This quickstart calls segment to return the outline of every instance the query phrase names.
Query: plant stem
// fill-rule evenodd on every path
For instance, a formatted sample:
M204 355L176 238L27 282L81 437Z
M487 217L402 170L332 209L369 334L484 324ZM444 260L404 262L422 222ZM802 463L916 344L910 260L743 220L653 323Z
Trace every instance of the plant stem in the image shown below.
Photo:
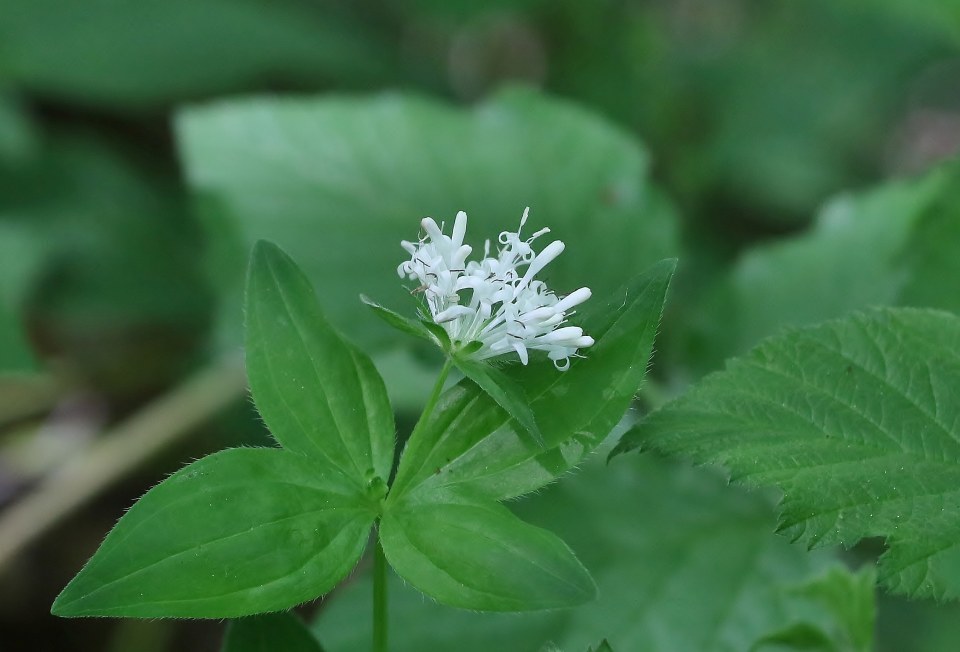
M388 626L387 587L387 565L384 553L378 535L374 559L373 616L373 652L387 652Z
M410 437L411 441L417 434L421 428L429 419L441 395L450 371L453 364L451 359L447 358L434 385L432 392L417 423Z
M373 652L388 652L388 615L387 592L387 564L378 533L374 556L373 571ZM452 366L452 360L446 359L419 420L410 437L408 444L415 442L421 429L430 417L438 402Z

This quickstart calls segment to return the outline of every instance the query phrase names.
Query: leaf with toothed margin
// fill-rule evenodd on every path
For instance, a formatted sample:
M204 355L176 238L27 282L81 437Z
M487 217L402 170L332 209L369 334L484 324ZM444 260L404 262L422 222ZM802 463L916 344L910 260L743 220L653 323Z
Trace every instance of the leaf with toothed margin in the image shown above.
M781 531L811 547L838 543L849 547L864 537L884 537L890 549L879 560L879 580L892 591L913 597L956 598L960 596L960 317L940 311L899 308L861 313L770 338L746 355L729 362L726 370L709 376L683 396L654 413L623 437L614 455L642 446L728 468L735 480L756 486L774 485L783 491Z

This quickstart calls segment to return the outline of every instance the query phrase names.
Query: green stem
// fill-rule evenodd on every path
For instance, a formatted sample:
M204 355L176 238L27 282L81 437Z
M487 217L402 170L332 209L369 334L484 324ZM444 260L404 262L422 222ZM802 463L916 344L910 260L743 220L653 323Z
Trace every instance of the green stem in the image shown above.
M387 587L387 563L378 535L374 559L373 616L373 652L387 652L388 628Z
M387 579L387 563L378 534L374 558L373 574L374 578L373 597L373 652L387 652L388 630ZM418 423L411 434L408 444L416 441L420 431L437 405L452 366L452 360L448 358L442 368Z
M428 421L441 395L453 363L451 358L447 358L434 385L432 392L416 425L409 439L414 440L424 424Z

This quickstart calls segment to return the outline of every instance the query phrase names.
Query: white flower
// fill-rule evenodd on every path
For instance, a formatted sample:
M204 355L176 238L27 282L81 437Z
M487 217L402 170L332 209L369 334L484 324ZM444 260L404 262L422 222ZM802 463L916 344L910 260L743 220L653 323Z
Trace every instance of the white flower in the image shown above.
M414 291L423 293L430 313L429 318L444 328L455 348L461 351L471 343L478 342L468 355L477 361L515 352L523 364L527 364L529 349L545 351L559 370L569 368L569 357L577 355L578 349L591 346L595 341L578 327L564 325L571 309L590 298L590 288L581 288L560 299L545 284L534 277L564 250L564 243L556 239L537 254L531 246L536 239L550 231L545 227L525 240L519 234L527 220L529 208L524 211L518 232L502 232L499 237L500 247L496 256L490 256L490 242L486 243L483 259L476 261L466 261L473 249L463 243L468 216L462 211L457 214L451 236L447 236L432 218L422 219L421 226L426 235L416 244L404 240L401 244L412 257L398 267L398 274L420 284Z

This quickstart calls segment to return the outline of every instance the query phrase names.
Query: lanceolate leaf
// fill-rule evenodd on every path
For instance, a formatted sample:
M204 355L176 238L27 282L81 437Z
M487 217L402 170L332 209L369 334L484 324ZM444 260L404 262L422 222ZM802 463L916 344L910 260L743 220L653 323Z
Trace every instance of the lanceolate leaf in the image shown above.
M467 360L455 359L456 367L491 398L513 419L519 435L533 441L538 446L542 447L544 442L528 400L521 386L502 370L485 363Z
M403 333L441 345L442 342L437 341L433 334L422 322L411 319L377 303L365 295L360 295L361 302L370 308L375 315L394 328Z
M262 241L254 248L249 275L246 303L246 351L249 380L257 407L274 436L288 450L326 459L362 484L377 476L386 481L393 463L394 431L393 413L382 380L368 357L341 339L324 318L310 283L290 258L274 245Z
M850 546L863 537L885 537L890 549L880 558L879 577L892 590L914 596L957 598L960 594L960 317L932 310L886 309L844 318L770 339L650 417L623 438L618 452L645 446L730 468L734 479L754 485L775 485L783 491L781 530L810 546L840 543Z
M56 599L52 611L59 616L186 617L226 618L285 609L328 592L356 563L363 550L378 507L354 493L354 482L320 460L275 449L232 449L211 455L182 469L150 491L125 514L90 561Z
M603 440L623 416L644 377L675 261L663 261L635 280L629 287L583 320L584 330L598 341L583 353L587 358L573 361L569 370L561 373L549 364L514 365L503 371L526 392L547 450L532 443L495 401L472 382L462 382L446 392L420 434L424 437L410 443L404 451L390 498L395 499L419 483L438 490L452 486L468 487L472 491L497 499L520 495L545 485L574 465Z
M504 507L492 501L476 502L449 496L428 498L396 504L386 513L380 526L380 538L387 558L398 574L420 590L447 605L483 611L525 611L574 606L595 598L596 588L589 574L566 545L552 533L525 523Z
M323 649L310 631L298 617L288 611L278 613L264 614L233 621L228 627L222 652L323 652Z

